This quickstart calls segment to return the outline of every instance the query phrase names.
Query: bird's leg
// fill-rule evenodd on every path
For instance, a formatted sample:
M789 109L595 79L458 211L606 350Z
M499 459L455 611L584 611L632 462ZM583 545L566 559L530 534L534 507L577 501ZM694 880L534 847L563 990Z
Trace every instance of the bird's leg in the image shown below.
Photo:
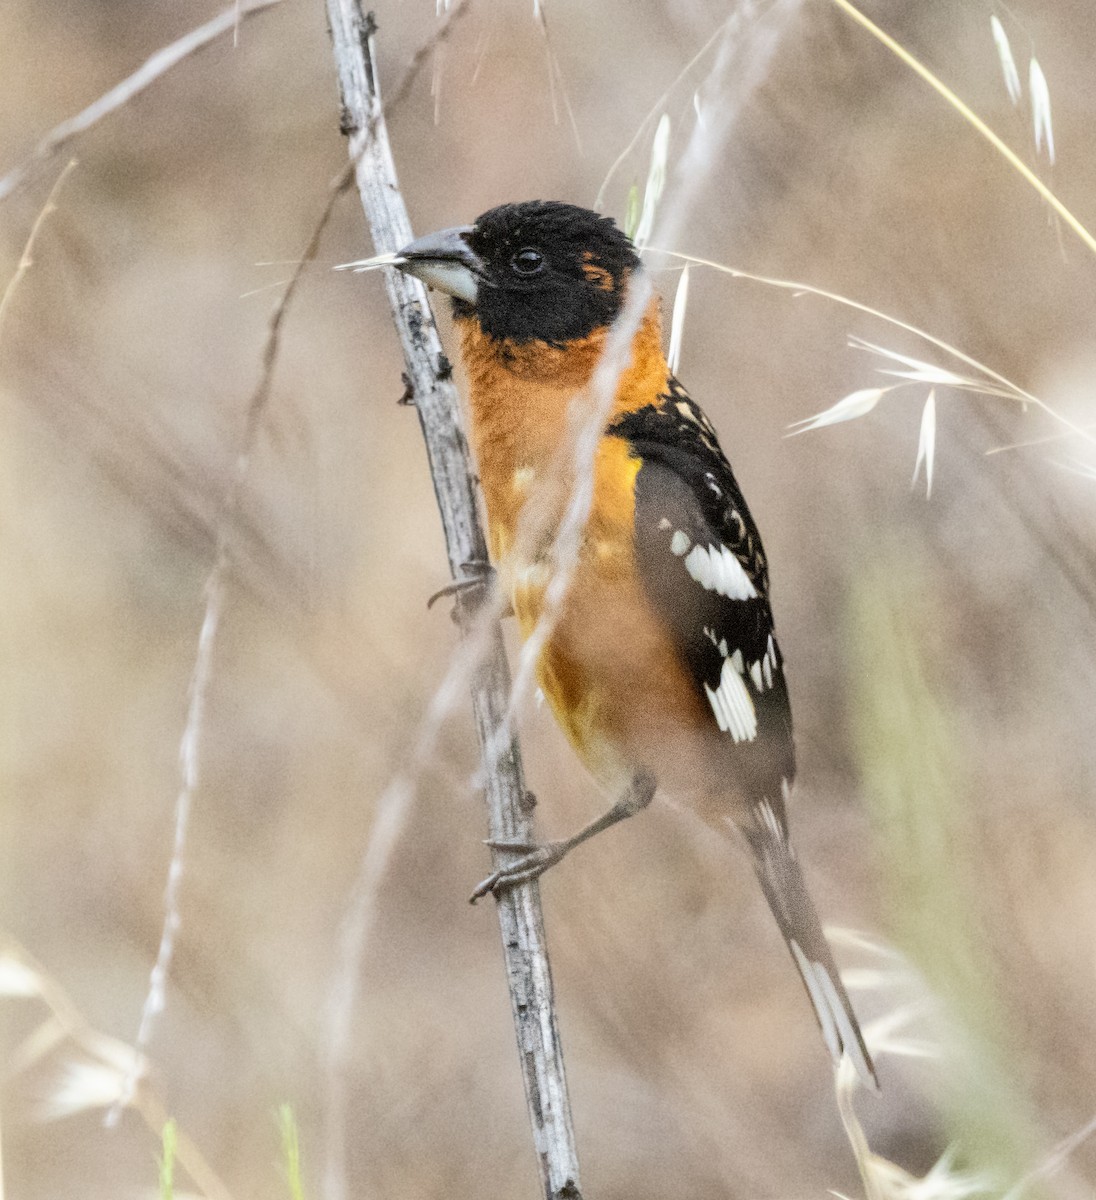
M648 806L656 790L656 779L649 773L641 769L633 778L628 788L609 810L568 838L535 845L517 840L495 839L485 842L493 849L527 852L515 861L496 870L479 884L470 897L471 904L488 894L535 879L566 856L573 848L613 825L634 815Z

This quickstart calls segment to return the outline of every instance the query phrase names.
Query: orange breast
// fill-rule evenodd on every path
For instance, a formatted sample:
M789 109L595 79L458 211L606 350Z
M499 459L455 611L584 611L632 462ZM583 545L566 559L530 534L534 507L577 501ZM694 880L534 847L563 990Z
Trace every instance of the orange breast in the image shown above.
M565 350L531 344L509 349L484 338L473 321L462 321L463 349L469 376L473 442L487 507L491 553L526 639L543 619L551 631L537 662L540 685L560 725L589 769L607 789L621 788L638 766L652 766L661 777L666 756L689 757L688 732L704 724L700 701L637 576L634 543L634 483L641 464L621 438L602 436L595 454L591 511L576 541L560 528L575 490L573 407L593 402L583 392L602 349L603 333ZM613 414L649 404L666 384L667 368L662 355L655 310L638 334L631 364L621 377L613 405Z

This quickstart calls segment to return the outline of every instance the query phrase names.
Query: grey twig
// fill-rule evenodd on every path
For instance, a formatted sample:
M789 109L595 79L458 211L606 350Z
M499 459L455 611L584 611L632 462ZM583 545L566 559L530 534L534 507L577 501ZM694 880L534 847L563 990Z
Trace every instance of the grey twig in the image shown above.
M533 882L504 891L497 903L520 1059L544 1193L550 1200L580 1200L578 1163L537 884ZM386 286L394 322L403 347L409 389L418 411L445 534L450 568L454 580L463 578L470 564L483 564L487 558L456 394L423 286L409 275L386 271ZM412 239L411 226L398 185L378 91L373 39L375 22L361 13L359 0L326 0L342 99L342 126L349 138L350 156L376 253L394 252ZM490 838L531 842L533 834L517 741L504 733L511 677L497 620L490 626L484 652L471 679L473 707L483 758ZM463 637L471 636L481 604L480 588L458 591L455 607Z
M0 178L0 201L4 200L28 181L35 169L43 165L74 137L90 128L106 116L120 108L179 62L227 32L236 29L241 18L277 4L281 0L237 0L236 4L152 55L133 73L76 115L58 125L41 139L30 158Z

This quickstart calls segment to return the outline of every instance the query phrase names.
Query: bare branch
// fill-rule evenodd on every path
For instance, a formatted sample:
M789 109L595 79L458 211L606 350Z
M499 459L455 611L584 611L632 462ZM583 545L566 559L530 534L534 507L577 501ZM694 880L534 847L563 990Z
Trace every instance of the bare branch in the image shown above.
M61 123L43 137L30 158L0 178L0 202L23 186L40 167L57 153L73 138L123 106L178 63L227 32L236 28L240 19L277 4L282 0L238 0L232 7L152 55L133 73L75 116Z
M524 1082L545 1195L555 1200L579 1200L579 1173L538 890L535 882L506 890L497 903ZM386 286L425 440L453 578L462 579L468 565L486 562L486 545L479 521L456 393L422 284L408 275L386 271ZM375 24L354 0L327 0L351 160L377 253L392 252L412 239L411 227L397 181L378 93L373 43ZM473 708L485 767L485 789L491 838L533 840L518 745L511 736L498 745L506 714L511 679L497 620L488 627L487 648L472 677ZM463 636L471 636L481 600L478 588L458 593L456 609Z

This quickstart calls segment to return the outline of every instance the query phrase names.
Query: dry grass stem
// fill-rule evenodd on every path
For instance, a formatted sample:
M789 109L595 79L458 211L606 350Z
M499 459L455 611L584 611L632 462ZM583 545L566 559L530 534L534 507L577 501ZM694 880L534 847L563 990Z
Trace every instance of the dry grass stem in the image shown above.
M1069 434L1096 445L1096 436L1091 429L1070 419L1047 403L982 362L942 339L897 317L838 293L801 282L759 275L705 258L651 245L649 252L665 254L685 262L704 266L736 278L791 292L796 296L813 295L866 314L922 339L983 376L982 380L954 373L851 335L848 342L852 347L867 350L911 367L912 372L884 371L915 382L930 382L993 397L1010 399L1022 405L1030 404L1061 425ZM853 418L870 411L888 389L860 389L821 414L793 423L793 432Z
M15 940L5 936L0 954L0 995L40 1001L50 1014L8 1058L5 1080L28 1071L67 1046L80 1056L62 1063L61 1079L38 1109L38 1119L49 1121L97 1109L110 1110L127 1093L126 1106L136 1112L153 1135L159 1138L168 1118L167 1109L147 1079L144 1062L136 1048L94 1029L56 979ZM232 1200L230 1192L189 1136L177 1129L176 1159L208 1200Z
M655 218L666 182L668 151L671 131L671 120L665 112L659 120L653 140L648 175L644 191L642 207L638 225L632 238L637 250L642 251L650 237Z
M41 229L50 215L56 210L56 200L66 179L78 162L72 158L61 172L51 189L43 206L30 231L18 264L0 299L0 335L2 335L4 325L13 296L21 280L33 264L33 249Z
M534 0L533 14L543 39L547 63L549 88L554 120L557 125L559 121L557 93L561 97L577 152L580 157L583 153L582 141L572 103L559 60L554 48L548 26L546 8L544 0Z
M659 97L639 124L632 138L611 165L599 188L593 204L595 210L602 211L605 203L607 190L617 172L635 150L648 128L661 114L671 95L707 53L720 42L728 27L736 18L732 12L717 28L679 72L672 83ZM694 93L693 103L700 124L700 109L698 95Z
M1014 170L1024 179L1073 231L1089 250L1096 254L1096 238L1024 161L953 91L908 50L873 22L848 0L831 0L834 4L870 33L924 80L997 151ZM1030 82L1033 88L1039 87L1043 91L1037 106L1033 95L1033 105L1036 110L1036 140L1038 145L1041 133L1046 135L1049 158L1053 164L1053 143L1050 129L1049 98L1041 69L1033 58Z
M141 1013L136 1041L137 1052L143 1056L150 1044L156 1019L166 1004L166 991L180 920L179 902L190 816L200 780L201 742L204 728L206 701L213 670L213 657L223 609L232 557L230 544L258 432L270 396L283 326L306 268L314 260L339 199L352 182L354 163L350 163L330 185L325 205L291 277L269 320L260 376L245 411L244 427L229 484L216 519L214 560L204 588L205 603L197 650L188 692L188 706L179 752L181 783L175 806L173 846L164 898L165 913L159 945ZM423 47L416 53L399 83L391 105L396 106L405 95L425 60L428 47ZM447 36L451 23L465 7L461 0L430 39L431 44ZM109 1121L115 1122L137 1083L135 1074L111 1111Z
M1058 1143L1044 1159L1005 1193L1001 1200L1020 1200L1036 1184L1062 1170L1071 1155L1096 1133L1096 1115L1091 1120Z
M217 559L206 585L206 604L198 642L198 651L190 681L187 716L179 750L181 781L175 806L172 850L164 896L165 915L158 947L139 1021L135 1045L137 1051L120 1092L108 1113L107 1124L114 1125L134 1095L147 1048L151 1041L155 1021L165 1007L167 982L172 962L180 920L179 902L190 816L200 779L200 746L208 689L212 674L213 652L223 608L228 557L227 540L218 547ZM246 471L246 461L241 454L237 469L240 476Z
M347 1194L343 1168L347 1138L346 1119L348 1088L346 1065L349 1059L354 1017L368 940L377 914L378 898L393 850L405 826L423 775L434 760L441 731L466 693L479 665L491 650L491 633L501 618L501 608L496 598L484 606L474 627L469 630L434 695L419 728L408 767L388 783L377 802L369 837L339 931L336 966L327 1004L327 1043L325 1049L326 1101L328 1112L325 1181L327 1200L339 1200Z
M140 68L75 116L59 124L41 139L31 157L0 178L0 202L27 183L37 169L60 151L67 143L125 105L173 67L227 32L236 28L240 16L248 16L278 4L280 0L239 0L237 4L157 52L144 62Z

